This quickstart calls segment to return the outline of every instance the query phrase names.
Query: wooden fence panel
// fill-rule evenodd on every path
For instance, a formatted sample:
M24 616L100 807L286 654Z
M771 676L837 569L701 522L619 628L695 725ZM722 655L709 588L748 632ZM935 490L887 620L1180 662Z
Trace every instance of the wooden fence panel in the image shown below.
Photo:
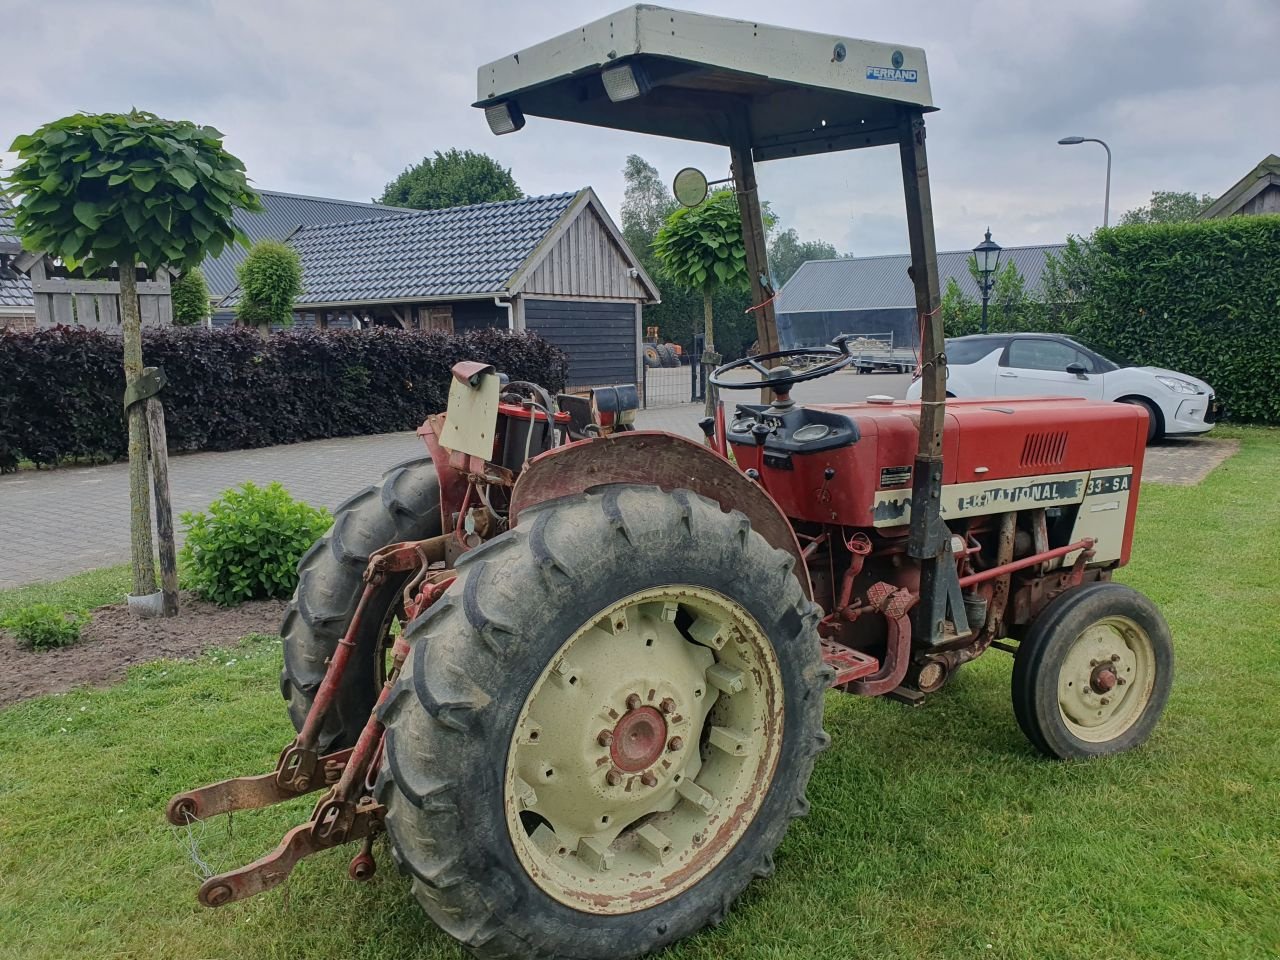
M77 326L112 333L120 333L119 284L117 280L90 280L49 277L42 259L34 264L30 272L36 311L36 328L45 328L57 325ZM173 321L169 274L162 269L154 280L138 281L139 307L143 328L158 328L171 326Z

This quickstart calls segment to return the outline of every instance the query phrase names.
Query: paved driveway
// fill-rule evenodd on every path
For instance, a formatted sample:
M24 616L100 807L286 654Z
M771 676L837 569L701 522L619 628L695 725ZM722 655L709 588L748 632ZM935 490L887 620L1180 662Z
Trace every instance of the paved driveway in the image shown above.
M127 562L129 553L128 466L115 464L106 466L23 472L0 477L0 589L60 578L88 569ZM263 484L279 479L295 497L332 509L357 490L377 479L386 468L422 452L421 441L411 432L339 439L235 452L186 455L171 459L170 470L174 513L205 508L221 491L248 480ZM1235 450L1234 441L1170 441L1149 451L1143 479L1176 483L1195 483ZM799 385L794 392L796 401L814 403L861 400L874 393L901 397L910 379L905 375L861 375L843 373ZM701 406L687 404L640 411L639 424L642 428L667 430L700 439ZM742 400L754 401L759 394L744 390Z

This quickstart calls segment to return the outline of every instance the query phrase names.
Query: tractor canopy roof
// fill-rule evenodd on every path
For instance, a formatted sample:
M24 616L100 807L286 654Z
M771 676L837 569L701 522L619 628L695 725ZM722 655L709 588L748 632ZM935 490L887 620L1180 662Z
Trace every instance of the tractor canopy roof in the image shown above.
M749 142L756 161L897 143L903 107L913 112L933 110L924 50L916 47L797 30L638 4L479 68L477 108L513 107L517 128L526 114L721 145Z

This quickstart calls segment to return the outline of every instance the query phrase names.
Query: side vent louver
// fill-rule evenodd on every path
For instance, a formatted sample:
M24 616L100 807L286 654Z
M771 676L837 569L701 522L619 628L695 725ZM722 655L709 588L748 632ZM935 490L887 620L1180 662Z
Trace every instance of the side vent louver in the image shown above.
M1060 465L1064 461L1068 435L1065 431L1051 432L1031 433L1026 436L1021 459L1021 467L1043 467Z

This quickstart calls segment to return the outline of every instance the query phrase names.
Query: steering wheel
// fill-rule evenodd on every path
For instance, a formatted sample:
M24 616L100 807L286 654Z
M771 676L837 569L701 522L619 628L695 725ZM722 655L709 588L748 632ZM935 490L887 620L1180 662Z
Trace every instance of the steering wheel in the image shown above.
M738 390L769 388L781 396L785 396L795 384L823 377L846 368L854 359L841 339L839 349L830 347L786 350L774 352L755 357L746 357L718 367L709 375L708 382L721 389ZM831 358L811 369L797 373L787 366L781 365L769 368L764 365L766 361L815 356ZM749 367L762 375L757 379L745 381L723 379L727 373Z

